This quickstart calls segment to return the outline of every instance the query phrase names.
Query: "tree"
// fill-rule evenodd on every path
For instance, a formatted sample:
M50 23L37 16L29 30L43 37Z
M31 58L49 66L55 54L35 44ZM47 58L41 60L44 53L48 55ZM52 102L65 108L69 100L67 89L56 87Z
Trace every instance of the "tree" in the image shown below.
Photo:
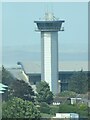
M4 68L4 66L2 66L2 83L8 86L10 86L15 79L16 81L16 79L9 71Z
M51 114L50 113L50 106L45 102L41 102L40 105L39 109L41 113Z
M14 81L13 82L9 88L9 90L7 92L9 98L13 97L17 97L23 99L24 100L28 100L34 102L34 96L35 96L34 92L31 87L31 86L24 82L25 81L16 80Z
M77 95L75 92L71 91L64 91L60 93L57 95L60 97L76 97Z
M6 90L4 94L2 96L3 100L5 100L5 101L11 98L12 97L18 97L24 100L27 100L34 101L34 95L35 97L34 91L33 91L31 86L26 83L22 80L19 80L13 77L14 76L3 67L2 70L2 83L6 85L8 85L8 90Z
M53 99L53 95L51 91L50 92L50 88L48 84L49 83L44 82L46 81L41 81L37 86L37 101L40 102L45 102L49 104L52 103Z
M82 94L86 93L88 90L88 78L87 73L83 72L85 71L81 71L79 72L75 72L71 77L69 81L69 82L68 86L70 91L73 91L77 93Z
M5 118L13 118L11 119L16 118L35 118L33 119L38 120L41 116L39 111L34 105L32 102L22 100L21 98L13 97L15 98L8 100L10 101L4 102L3 101L2 110L2 117Z

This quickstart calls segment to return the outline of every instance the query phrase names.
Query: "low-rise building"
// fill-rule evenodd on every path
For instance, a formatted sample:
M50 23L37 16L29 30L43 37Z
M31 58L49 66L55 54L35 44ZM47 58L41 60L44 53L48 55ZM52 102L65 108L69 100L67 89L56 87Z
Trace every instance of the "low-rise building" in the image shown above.
M52 118L54 118L67 119L73 120L71 119L79 120L79 114L75 113L56 113L56 116Z

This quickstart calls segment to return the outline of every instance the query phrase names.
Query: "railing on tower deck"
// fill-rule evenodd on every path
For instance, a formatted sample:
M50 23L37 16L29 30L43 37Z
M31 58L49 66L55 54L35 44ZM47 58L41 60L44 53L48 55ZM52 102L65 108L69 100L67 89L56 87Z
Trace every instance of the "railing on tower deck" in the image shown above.
M47 29L43 29L41 30L37 28L39 27L35 27L35 31L37 32L44 31L58 31L58 29L49 29L51 28ZM61 30L60 28L59 31L65 31L63 26L62 28L61 26Z

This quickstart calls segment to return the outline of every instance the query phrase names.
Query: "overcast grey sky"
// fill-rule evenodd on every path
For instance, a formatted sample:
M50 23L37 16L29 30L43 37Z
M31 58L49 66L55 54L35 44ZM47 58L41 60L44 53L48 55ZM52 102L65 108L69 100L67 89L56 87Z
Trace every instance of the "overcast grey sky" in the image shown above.
M14 3L3 3L2 6L2 18L3 24L2 28L3 43L2 48L3 46L3 64L7 66L14 65L15 65L17 61L28 62L32 61L36 62L40 62L40 33L36 33L35 31L35 27L34 20L38 20L39 18L43 18L45 13L48 8L49 11L53 11L56 17L61 19L65 20L65 25L64 23L65 31L63 32L59 32L59 40L58 38L59 44L59 62L69 62L68 67L70 64L70 62L75 62L79 63L84 62L84 66L85 68L87 65L85 66L85 62L87 63L88 57L88 3L85 3L81 2L82 3L65 2L45 3L41 2L33 3L29 2L29 3L22 2L18 3L16 2ZM73 70L75 65L75 63L72 67ZM83 64L81 65L80 64L79 68L82 66L83 68Z

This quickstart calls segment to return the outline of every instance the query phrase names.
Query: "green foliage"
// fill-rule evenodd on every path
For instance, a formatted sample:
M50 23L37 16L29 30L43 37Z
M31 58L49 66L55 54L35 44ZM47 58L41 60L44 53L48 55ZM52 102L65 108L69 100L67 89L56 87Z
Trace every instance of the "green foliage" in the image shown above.
M34 94L34 93L31 87L32 86L30 86L26 83L24 81L16 80L15 82L14 80L12 86L10 86L10 92L9 90L10 94L9 93L10 97L18 97L24 100L27 100L34 101L34 96L33 98Z
M28 85L28 84L21 80L15 79L10 72L8 72L3 66L2 73L2 77L3 75L2 79L2 83L6 85L8 85L8 90L6 90L4 94L2 96L3 100L7 101L9 99L15 97L22 98L20 99L27 100L34 101L34 92L31 87L31 86Z
M48 104L44 102L40 103L40 109L39 107L40 112L49 114L50 112L50 108Z
M8 86L10 86L15 79L11 73L4 68L4 66L2 66L2 83Z
M14 97L14 98L8 101L3 103L2 108L2 117L5 118L35 118L35 120L38 120L36 119L40 118L40 113L36 107L34 106L32 102L22 100L22 99Z
M59 106L55 106L54 105L50 106L51 111L50 109L50 114L55 116L57 112L58 114L59 110Z
M65 104L61 104L59 107L59 111L57 112L64 113L77 113L81 116L79 117L84 117L88 116L88 106L82 103L78 104L72 105Z
M77 106L65 104L61 104L59 107L59 112L63 113L64 111L64 113L71 112L77 112Z
M70 91L73 91L77 93L82 94L86 93L88 90L88 80L87 73L83 72L85 71L81 71L79 72L75 72L72 76L69 81L69 85L68 86Z
M75 92L71 91L65 91L61 92L58 96L63 97L76 97L77 94Z
M87 117L88 115L88 106L87 105L83 103L79 103L78 105L77 103L77 111L81 118Z
M40 102L45 102L49 104L52 103L53 99L53 95L51 91L50 90L49 86L45 81L41 81L37 86L37 101Z
M43 113L41 113L41 117L44 118L46 119L44 120L51 120L51 117L54 117L54 115ZM41 120L43 120L42 118Z

